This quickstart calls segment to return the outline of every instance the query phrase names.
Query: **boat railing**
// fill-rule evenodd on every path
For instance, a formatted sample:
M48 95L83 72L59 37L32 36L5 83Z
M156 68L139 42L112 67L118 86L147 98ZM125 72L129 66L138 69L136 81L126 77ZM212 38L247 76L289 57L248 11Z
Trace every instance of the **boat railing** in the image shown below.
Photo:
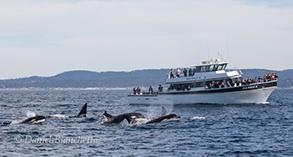
M273 82L277 82L277 79L273 79L273 80L264 81L260 82L243 83L236 83L228 85L226 84L222 85L221 83L219 86L207 86L209 85L198 87L191 87L190 89L186 88L181 89L171 88L173 89L168 89L168 92L184 92L188 91L205 90L215 90L227 88L230 88L245 87L257 85L269 83Z
M258 82L246 83L238 83L240 84L234 83L234 85L231 85L227 86L226 84L223 86L220 85L219 87L210 87L208 86L202 87L207 90L214 89L230 88L238 87L242 87L254 85L269 83L273 82L277 82L277 79L273 79L271 80Z
M147 92L133 93L133 92L129 94L131 95L145 95L143 96L150 95L158 95L158 92L154 92L150 93L151 92Z

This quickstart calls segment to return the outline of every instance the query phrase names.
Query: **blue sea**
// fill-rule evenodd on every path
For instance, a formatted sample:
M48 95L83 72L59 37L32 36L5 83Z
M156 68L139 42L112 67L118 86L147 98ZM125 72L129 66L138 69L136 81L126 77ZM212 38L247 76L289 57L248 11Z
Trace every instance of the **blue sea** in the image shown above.
M0 131L0 156L293 156L293 89L276 89L268 99L269 104L229 105L196 104L190 105L128 105L127 94L131 92L126 90L0 90L0 105L1 111L0 120L1 124ZM130 112L138 112L143 114L147 117L161 116L162 106L169 112L181 116L181 120L137 126L131 126L125 121L119 124L104 124L103 111L115 115ZM30 125L17 123L32 115L55 116L47 119L44 125ZM87 118L74 118L79 112L85 103L88 103ZM2 122L12 122L12 125L3 125Z

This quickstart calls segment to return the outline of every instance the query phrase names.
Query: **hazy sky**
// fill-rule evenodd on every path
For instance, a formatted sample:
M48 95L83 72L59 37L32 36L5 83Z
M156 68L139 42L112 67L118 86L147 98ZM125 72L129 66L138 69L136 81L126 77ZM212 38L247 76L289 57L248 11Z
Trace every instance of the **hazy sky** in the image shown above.
M8 0L0 2L0 79L27 77L35 75L40 76L50 76L70 70L113 71L127 71L141 69L151 69L185 67L217 56L219 50L225 60L230 60L229 68L261 68L278 70L293 69L293 0L252 0L83 0Z

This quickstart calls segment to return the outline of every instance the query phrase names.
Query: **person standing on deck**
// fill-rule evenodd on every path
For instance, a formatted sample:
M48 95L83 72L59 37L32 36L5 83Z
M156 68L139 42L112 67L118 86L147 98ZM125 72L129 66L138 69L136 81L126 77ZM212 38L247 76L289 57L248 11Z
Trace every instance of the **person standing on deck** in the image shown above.
M189 76L192 76L192 69L190 67L189 72Z
M179 68L177 68L176 75L178 77L180 77L180 74L181 72Z
M171 69L169 74L170 78L174 78L174 74L173 69Z
M153 94L153 89L151 85L149 88L149 94Z
M188 69L184 68L183 73L184 73L184 77L187 77L187 70Z

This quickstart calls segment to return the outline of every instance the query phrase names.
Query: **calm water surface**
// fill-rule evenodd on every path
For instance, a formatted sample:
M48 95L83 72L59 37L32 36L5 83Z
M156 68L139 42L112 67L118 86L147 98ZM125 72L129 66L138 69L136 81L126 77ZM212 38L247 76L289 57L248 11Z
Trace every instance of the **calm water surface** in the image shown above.
M4 90L0 91L0 104L1 112L0 123L12 121L12 125L0 125L1 142L0 151L0 156L99 156L293 156L293 89L276 89L268 99L271 104L261 105L165 105L167 111L182 116L181 120L148 125L131 127L125 122L115 125L109 125L103 124L103 112L106 111L111 114L115 115L128 112L139 112L148 117L160 116L162 106L134 105L129 105L126 96L130 91L93 90L67 91L45 91L41 90L35 91L10 91ZM34 114L48 116L56 114L56 118L47 118L44 125L28 125L16 123ZM85 103L88 103L88 112L86 118L71 118L67 116L76 116Z

